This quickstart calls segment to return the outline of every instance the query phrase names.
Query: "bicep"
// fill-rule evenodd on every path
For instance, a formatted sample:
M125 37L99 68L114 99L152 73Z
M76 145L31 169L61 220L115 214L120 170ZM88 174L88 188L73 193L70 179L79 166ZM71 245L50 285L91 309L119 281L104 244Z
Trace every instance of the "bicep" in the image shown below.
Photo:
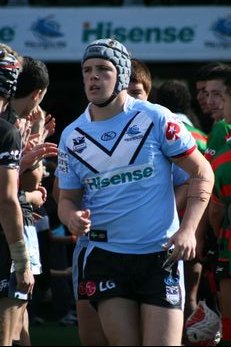
M213 174L213 172L210 164L201 153L197 148L189 155L181 158L173 158L172 161L179 166L191 176L196 177L201 177L208 176L212 178Z

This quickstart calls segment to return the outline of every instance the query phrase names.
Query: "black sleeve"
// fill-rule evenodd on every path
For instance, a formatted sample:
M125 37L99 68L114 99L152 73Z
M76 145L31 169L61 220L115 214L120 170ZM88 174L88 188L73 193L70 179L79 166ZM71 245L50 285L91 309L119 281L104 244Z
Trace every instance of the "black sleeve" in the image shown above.
M19 164L21 156L21 137L19 132L17 128L13 125L3 119L0 119L0 166L10 167L11 168L15 168L19 166Z

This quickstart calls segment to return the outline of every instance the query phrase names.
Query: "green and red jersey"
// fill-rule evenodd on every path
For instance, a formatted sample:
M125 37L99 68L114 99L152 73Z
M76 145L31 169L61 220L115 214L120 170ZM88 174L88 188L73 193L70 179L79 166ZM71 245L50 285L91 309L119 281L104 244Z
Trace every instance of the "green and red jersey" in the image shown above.
M219 262L229 263L229 275L231 275L231 227L230 220L228 212L228 207L231 203L231 138L226 140L226 142L223 146L217 153L211 162L212 167L215 175L215 182L212 197L213 201L223 203L227 207L224 219L220 229L218 240L219 250Z
M231 124L228 124L225 120L221 120L214 123L212 130L208 137L207 148L204 155L205 155L206 159L211 162L213 158L214 158L216 154L223 146L226 142L231 136Z
M207 142L208 138L206 134L201 130L200 129L195 127L187 115L183 113L176 113L178 119L184 124L187 129L193 136L196 141L197 147L203 155L207 147Z
M208 137L204 132L197 128L195 128L195 127L185 123L186 128L189 130L196 141L197 146L199 150L202 154L204 154L207 148L207 145Z

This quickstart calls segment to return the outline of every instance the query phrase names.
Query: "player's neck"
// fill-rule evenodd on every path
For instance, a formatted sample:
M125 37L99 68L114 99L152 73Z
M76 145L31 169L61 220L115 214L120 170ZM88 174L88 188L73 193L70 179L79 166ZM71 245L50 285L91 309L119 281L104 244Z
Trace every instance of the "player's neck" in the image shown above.
M106 106L104 107L100 107L93 104L90 105L90 112L91 120L94 121L100 121L112 118L113 117L122 112L125 101L126 99L127 93L124 89L124 91L120 92L120 94Z

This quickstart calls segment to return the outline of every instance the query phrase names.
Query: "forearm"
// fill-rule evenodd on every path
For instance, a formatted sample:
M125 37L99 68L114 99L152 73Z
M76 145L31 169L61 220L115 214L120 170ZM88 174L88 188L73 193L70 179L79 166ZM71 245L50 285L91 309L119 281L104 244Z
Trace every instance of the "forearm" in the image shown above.
M190 156L181 158L174 160L175 163L181 167L184 171L188 172L189 175L187 195L186 206L184 217L181 224L181 228L187 229L191 230L195 232L202 216L209 202L211 196L214 183L214 174L211 165L197 149L195 149Z
M79 206L71 200L65 199L61 199L58 204L58 215L61 222L68 227L71 217L72 214L74 213L78 210L80 210L80 206Z
M23 218L21 208L18 200L13 200L3 201L0 204L0 222L8 243L9 244L11 244L23 239ZM9 216L9 212L10 210L10 214Z
M189 183L187 183L177 186L174 188L176 201L177 211L179 212L185 208L187 200L188 184Z
M67 226L68 230L74 235L78 236L83 235L89 232L91 224L90 214L90 210L82 207L82 203L83 191L82 189L70 190L61 190L59 195L58 210L58 215L62 223Z
M39 162L39 165L33 170L29 170L20 175L20 185L24 191L32 191L38 188L43 176L43 166L42 162Z
M185 229L196 230L209 202L213 187L214 181L214 177L212 172L210 169L206 171L201 175L195 175L190 178L188 191L186 208L182 222L181 227Z
M196 232L197 229L204 212L205 212L207 204L209 204L204 201L200 201L199 202L197 198L189 198L191 199L187 199L187 203L184 215L181 224L181 228L183 229L187 229L192 230Z

